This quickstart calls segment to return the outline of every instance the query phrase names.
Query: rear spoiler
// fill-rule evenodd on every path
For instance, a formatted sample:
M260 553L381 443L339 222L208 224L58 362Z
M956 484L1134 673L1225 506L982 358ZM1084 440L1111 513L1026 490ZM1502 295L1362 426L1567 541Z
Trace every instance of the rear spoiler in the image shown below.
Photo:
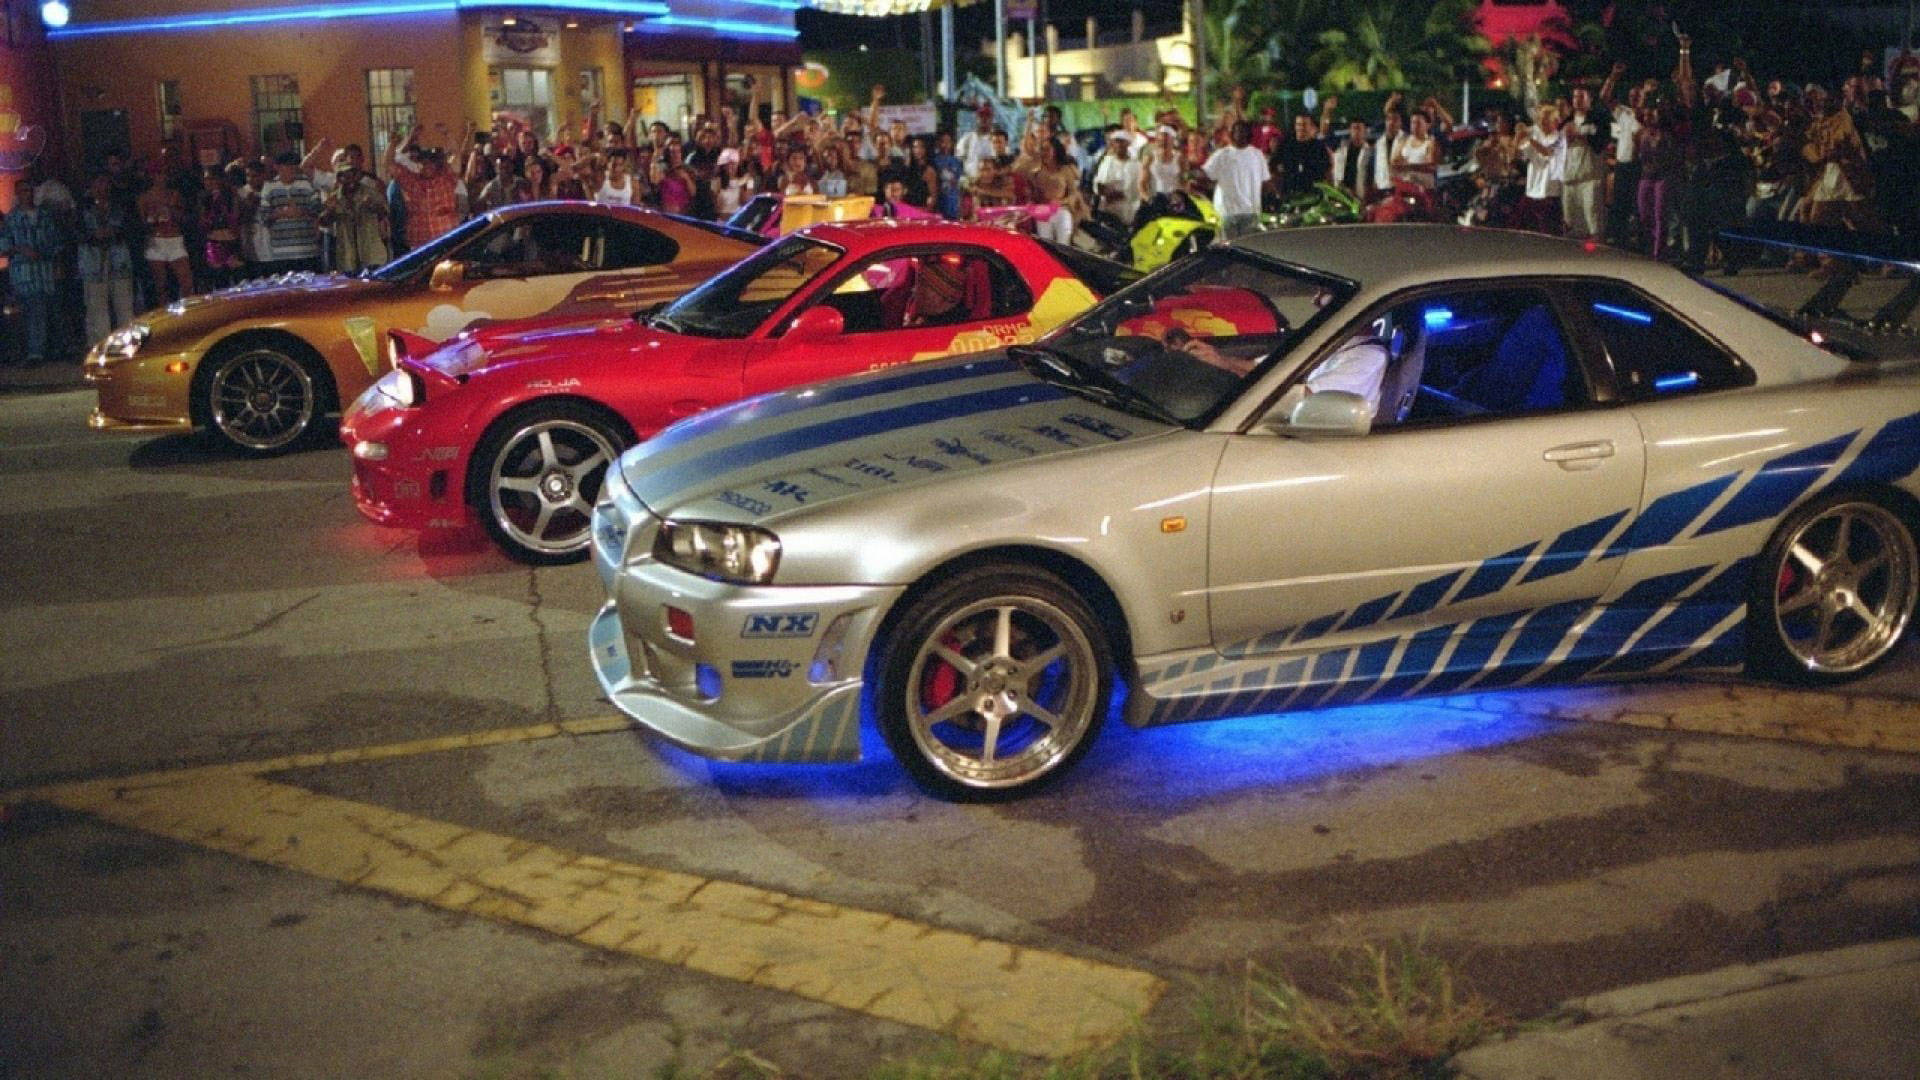
M1905 324L1920 304L1920 238L1882 234L1869 234L1844 229L1780 221L1751 223L1719 232L1723 243L1749 244L1834 259L1840 268L1819 291L1795 312L1798 317L1809 320L1837 320L1877 332L1906 330ZM1841 310L1842 301L1858 281L1862 268L1893 268L1907 274L1905 286L1863 323L1846 316Z

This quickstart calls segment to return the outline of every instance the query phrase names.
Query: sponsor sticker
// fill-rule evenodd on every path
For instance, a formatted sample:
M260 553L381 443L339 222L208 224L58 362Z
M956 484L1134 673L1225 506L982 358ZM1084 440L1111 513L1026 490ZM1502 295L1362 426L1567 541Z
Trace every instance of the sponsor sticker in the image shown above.
M794 661L788 660L736 660L731 663L731 676L738 679L788 678L799 665Z
M800 613L770 614L751 614L746 617L741 636L745 638L805 638L813 636L817 625L818 613Z

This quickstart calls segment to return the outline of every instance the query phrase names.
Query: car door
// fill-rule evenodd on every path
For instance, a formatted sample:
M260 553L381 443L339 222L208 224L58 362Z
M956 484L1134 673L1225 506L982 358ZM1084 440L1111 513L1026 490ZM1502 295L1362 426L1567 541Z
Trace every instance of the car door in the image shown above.
M1641 433L1628 410L1609 406L1610 387L1549 284L1457 287L1407 295L1357 320L1280 405L1326 378L1333 389L1356 390L1354 355L1380 355L1386 363L1373 369L1375 428L1362 436L1286 434L1267 426L1231 438L1218 469L1210 514L1209 609L1213 642L1226 657L1308 655L1292 676L1309 685L1345 683L1356 696L1379 696L1521 680L1553 659L1571 630L1606 593L1619 562L1596 557L1638 509L1643 478Z
M1019 274L1000 255L972 246L918 247L872 253L826 281L790 312L767 346L750 361L747 373L748 393L963 353L986 351L1031 338L1030 312L1035 298ZM831 308L840 315L841 329L836 334L787 337L786 330L812 308Z

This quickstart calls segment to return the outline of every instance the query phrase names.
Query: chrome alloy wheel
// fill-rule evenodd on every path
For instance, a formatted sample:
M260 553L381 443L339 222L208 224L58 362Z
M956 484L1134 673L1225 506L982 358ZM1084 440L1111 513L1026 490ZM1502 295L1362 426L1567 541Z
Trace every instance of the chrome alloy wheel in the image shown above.
M311 425L317 411L317 394L312 373L296 359L275 348L244 349L219 361L207 385L212 426L219 435L243 450L263 452L280 450L300 438Z
M1041 777L1077 748L1094 722L1100 676L1094 647L1077 621L1052 604L1035 596L1005 596L980 600L951 612L921 641L906 684L906 725L923 758L944 776L968 788L1006 788L1024 784Z
M1809 672L1838 675L1859 671L1875 663L1899 642L1913 608L1916 583L1916 554L1913 538L1898 517L1875 502L1849 501L1831 505L1799 525L1783 544L1774 581L1774 622L1779 641L1794 662Z
M608 465L619 453L607 435L591 425L573 419L549 418L531 423L513 432L491 462L487 488L490 517L501 537L537 556L560 556L584 551L589 538L592 510Z

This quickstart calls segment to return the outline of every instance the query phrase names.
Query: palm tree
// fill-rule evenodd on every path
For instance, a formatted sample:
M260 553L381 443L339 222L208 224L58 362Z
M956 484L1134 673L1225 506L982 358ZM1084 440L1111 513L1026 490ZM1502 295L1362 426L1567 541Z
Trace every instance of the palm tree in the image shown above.
M1491 46L1473 26L1474 0L1439 0L1430 8L1407 4L1402 0L1349 0L1340 25L1323 30L1317 36L1320 47L1308 57L1307 67L1327 90L1429 89L1450 86L1474 75Z

